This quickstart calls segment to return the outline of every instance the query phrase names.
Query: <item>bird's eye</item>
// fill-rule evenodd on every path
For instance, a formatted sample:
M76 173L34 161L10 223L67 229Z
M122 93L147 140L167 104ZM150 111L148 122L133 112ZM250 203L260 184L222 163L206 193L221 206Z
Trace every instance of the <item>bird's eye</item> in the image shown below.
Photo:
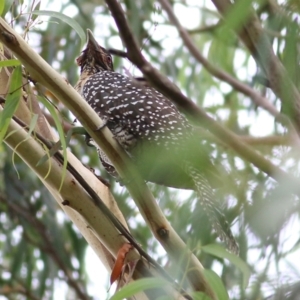
M110 64L112 63L112 59L111 56L107 56L106 59L107 63Z
M77 59L76 57L76 62L78 66L81 66L82 60L81 56L80 55Z

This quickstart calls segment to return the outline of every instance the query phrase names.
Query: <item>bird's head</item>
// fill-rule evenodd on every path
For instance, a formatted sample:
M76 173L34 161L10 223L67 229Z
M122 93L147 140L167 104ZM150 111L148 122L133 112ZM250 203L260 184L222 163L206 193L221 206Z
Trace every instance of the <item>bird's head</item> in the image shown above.
M77 63L80 67L81 73L86 72L92 74L100 72L104 70L109 71L114 71L113 66L112 57L108 51L104 48L99 45L92 34L91 30L87 29L87 44L86 49L83 50L81 54L76 60Z

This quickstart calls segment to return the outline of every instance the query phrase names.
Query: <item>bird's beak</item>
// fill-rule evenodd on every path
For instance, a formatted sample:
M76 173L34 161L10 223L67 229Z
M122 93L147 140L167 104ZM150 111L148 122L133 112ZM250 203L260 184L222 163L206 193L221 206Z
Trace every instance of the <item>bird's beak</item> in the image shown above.
M92 47L96 49L100 48L99 47L97 42L93 35L92 31L89 29L87 29L87 47L90 47L88 48Z

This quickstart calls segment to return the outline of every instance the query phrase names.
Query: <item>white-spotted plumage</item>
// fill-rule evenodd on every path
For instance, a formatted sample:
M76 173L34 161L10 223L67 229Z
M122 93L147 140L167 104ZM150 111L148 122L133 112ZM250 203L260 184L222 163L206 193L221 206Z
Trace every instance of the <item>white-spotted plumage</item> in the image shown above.
M106 123L116 139L133 160L145 180L172 187L195 189L204 209L212 222L214 228L219 235L226 243L229 249L234 253L238 253L238 246L224 217L216 207L213 197L213 191L211 185L215 184L218 176L215 168L211 162L209 156L199 145L195 147L194 130L185 117L181 114L173 103L156 90L137 80L114 72L111 55L106 49L98 45L90 31L88 31L89 40L86 48L76 61L81 69L81 76L75 88ZM113 165L103 151L98 148L99 156L104 167L110 174L116 177L117 173Z
M146 139L150 144L151 141L160 142L160 146L166 149L170 147L177 146L182 142L177 138L184 130L187 134L191 134L192 128L188 122L172 103L155 90L139 82L115 72L103 70L89 77L83 86L81 91L82 95L91 106L99 115L103 119L107 120L107 125L121 145L127 151L131 154L133 147L139 147Z

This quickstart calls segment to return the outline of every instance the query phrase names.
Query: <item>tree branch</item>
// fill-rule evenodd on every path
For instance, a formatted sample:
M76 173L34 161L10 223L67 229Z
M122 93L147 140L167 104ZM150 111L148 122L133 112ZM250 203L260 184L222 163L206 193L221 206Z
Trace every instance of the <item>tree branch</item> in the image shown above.
M81 185L74 176L67 171L64 182L61 188L58 202L63 209L69 214L69 209L73 210L80 214L76 216L77 220L74 222L82 233L83 228L88 231L92 230L103 244L115 257L118 251L124 243L128 242L125 236L121 234L105 213L99 207L87 192ZM34 171L49 189L50 185L54 190L58 190L60 186L60 181L62 177L62 161L56 161L54 157L49 158L48 163L38 166L38 162L45 154L44 148L33 138L28 136L27 132L20 127L17 123L11 121L8 132L8 136L5 141ZM140 254L135 250L128 253L127 257L128 261L140 261L141 263L134 274L134 278L140 278L147 274L151 276L161 274L165 274L158 269L153 268L154 264L141 260ZM81 165L77 169L86 171L90 174L84 177L88 178L90 183L95 180L94 175ZM84 228L78 224L78 220L84 219ZM99 196L93 190L94 197L100 201ZM162 289L158 295L166 295ZM105 208L115 211L110 204L110 208ZM177 294L180 300L184 298ZM187 294L185 299L191 299ZM70 160L71 153L67 156ZM101 184L96 178L98 185ZM48 176L45 178L45 173Z

